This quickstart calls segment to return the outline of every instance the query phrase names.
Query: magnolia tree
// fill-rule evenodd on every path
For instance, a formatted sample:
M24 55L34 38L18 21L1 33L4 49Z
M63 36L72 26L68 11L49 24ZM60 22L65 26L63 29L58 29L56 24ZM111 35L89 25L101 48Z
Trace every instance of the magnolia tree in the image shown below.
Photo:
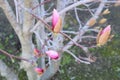
M46 80L51 78L59 69L60 63L63 56L64 58L63 53L65 52L71 55L75 60L75 62L89 64L93 62L95 62L96 58L90 53L89 48L99 47L105 45L108 40L110 38L111 30L111 25L106 23L107 19L102 16L110 13L108 7L111 5L119 6L119 0L88 0L35 0L0 0L0 6L10 23L17 35L21 44L21 51L22 49L21 56L19 56L13 55L1 49L0 48L0 52L4 54L12 59L17 59L21 60L20 64L19 64L21 68L19 69L23 69L25 70L27 74L28 80ZM19 80L17 73L16 74L13 70L12 72L9 67L1 60L0 61L0 72L1 76L3 76L8 80ZM75 18L74 18L77 22L77 30L73 29L75 27L73 26L68 26L72 28L72 30L70 30L64 29L64 26L69 23L66 22L68 22L67 17L66 15L71 12L72 12ZM73 46L77 47L84 52L85 57L81 56L82 53L76 55L71 48ZM84 40L90 40L95 43L88 46L89 41L88 42L83 44ZM105 24L102 26L106 28L101 29L95 26L100 24ZM85 14L81 14L79 13L83 11L90 15L85 16ZM82 17L87 17L83 20ZM89 33L93 33L94 34L89 34ZM12 3L12 5L9 4ZM71 23L74 24L74 22Z

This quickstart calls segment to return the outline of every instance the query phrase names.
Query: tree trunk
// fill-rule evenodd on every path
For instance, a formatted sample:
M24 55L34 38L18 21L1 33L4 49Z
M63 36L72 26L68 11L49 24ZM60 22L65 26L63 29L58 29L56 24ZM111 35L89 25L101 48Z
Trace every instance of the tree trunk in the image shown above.
M32 15L25 11L24 11L23 15L24 13L23 26L21 34L19 34L19 38L21 43L22 49L22 55L21 56L30 60L30 58L31 60L33 56L33 52L34 46L32 42L32 33L30 31L32 27L33 29L35 19L34 19ZM20 65L22 69L23 67L24 69L27 73L28 79L31 80L37 80L37 75L34 70L34 66L32 65L30 65L32 64L28 62L22 61ZM30 0L28 1L24 1L24 6L29 9L29 8L33 7L33 3L32 5L33 1L34 0Z
M33 49L34 47L32 41L32 35L31 34L27 34L23 33L25 34L21 35L20 40L22 48L22 55L21 56L30 60L32 58L33 54ZM37 75L34 70L34 66L32 66L32 64L28 62L24 61L22 61L20 65L21 65L21 68L25 68L24 69L27 73L28 79L31 80L36 80L37 79Z

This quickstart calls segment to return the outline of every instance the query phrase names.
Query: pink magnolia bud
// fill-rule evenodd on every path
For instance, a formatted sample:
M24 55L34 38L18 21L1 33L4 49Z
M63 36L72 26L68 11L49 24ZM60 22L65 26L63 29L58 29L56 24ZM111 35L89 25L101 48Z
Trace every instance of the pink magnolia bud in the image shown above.
M107 32L107 31L111 31L111 28L109 24L107 27L102 30L101 35Z
M58 33L60 32L62 25L61 27L62 21L57 11L56 10L56 9L53 10L52 21L52 28L53 32Z
M58 21L59 17L59 15L57 11L56 10L55 8L53 11L52 19L52 23L53 29L55 27Z
M36 73L37 72L40 76L41 75L44 73L44 70L41 68L36 68L34 69Z
M107 27L102 30L103 29L100 30L97 36L97 40L95 41L97 41L97 45L100 46L105 44L108 40L110 36L111 30L111 26L109 24Z
M52 50L48 50L47 52L46 50L46 54L52 59L56 59L55 60L59 58L59 55L56 51Z

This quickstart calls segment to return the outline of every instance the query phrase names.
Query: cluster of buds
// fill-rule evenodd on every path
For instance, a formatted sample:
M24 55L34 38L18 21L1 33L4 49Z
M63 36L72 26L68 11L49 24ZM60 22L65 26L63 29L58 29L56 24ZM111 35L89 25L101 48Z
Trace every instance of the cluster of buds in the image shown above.
M45 52L47 56L48 56L52 59L57 60L59 57L58 51L57 53L55 50L49 50ZM35 58L36 57L40 57L41 55L39 50L35 48L34 51Z
M60 57L58 53L59 52L57 52L53 50L48 50L47 52L46 50L46 55L49 57L51 58L49 59L56 60ZM35 71L38 75L42 75L44 73L44 69L40 68L38 68L38 67L34 69ZM36 48L35 51L36 53ZM35 55L38 56L40 55Z
M95 41L97 41L97 45L100 46L105 44L108 40L110 36L111 31L111 27L109 24L107 27L102 30L103 29L100 30L97 36L97 40ZM59 33L62 27L62 22L61 18L56 10L54 8L52 18L52 29L53 33ZM58 60L60 56L59 53L54 50L49 50L44 53L51 59L54 60ZM36 72L40 75L44 73L44 69L40 68L35 68L35 72ZM89 26L93 26L96 22L96 19L94 18L92 18L88 24ZM40 54L40 52L38 49L34 49L34 53L36 57L42 56ZM110 13L108 10L105 10L103 13L104 15ZM106 19L102 19L100 23L102 23L106 21Z
M52 29L53 33L59 33L62 27L62 20L57 11L55 9L53 10L52 21ZM50 57L50 59L55 60L56 60L60 57L58 53L59 52L57 52L54 50L49 50L45 52L48 57ZM35 72L39 74L40 75L42 75L44 73L44 69L40 68L35 68ZM36 57L40 57L41 55L40 56L40 51L38 49L34 49L34 53Z

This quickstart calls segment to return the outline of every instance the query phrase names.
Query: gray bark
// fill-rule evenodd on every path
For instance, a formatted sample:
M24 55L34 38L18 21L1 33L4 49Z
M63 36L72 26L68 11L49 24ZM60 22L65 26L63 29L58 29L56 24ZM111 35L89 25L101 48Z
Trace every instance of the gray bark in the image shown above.
M1 75L5 77L7 80L19 80L17 75L15 74L13 70L8 67L1 59L0 62L0 71Z

